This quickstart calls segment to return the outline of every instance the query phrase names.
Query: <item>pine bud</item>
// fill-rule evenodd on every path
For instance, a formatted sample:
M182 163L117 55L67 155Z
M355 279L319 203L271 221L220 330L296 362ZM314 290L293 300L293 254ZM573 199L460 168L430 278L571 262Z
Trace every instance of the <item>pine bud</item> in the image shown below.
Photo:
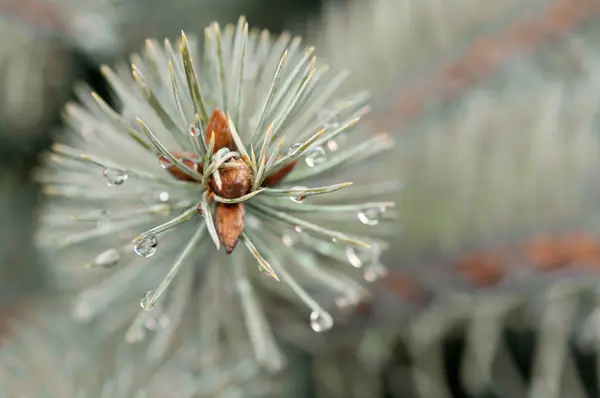
M231 254L245 229L245 210L243 202L229 205L221 203L216 206L215 217L216 229L222 242L224 244L227 254Z

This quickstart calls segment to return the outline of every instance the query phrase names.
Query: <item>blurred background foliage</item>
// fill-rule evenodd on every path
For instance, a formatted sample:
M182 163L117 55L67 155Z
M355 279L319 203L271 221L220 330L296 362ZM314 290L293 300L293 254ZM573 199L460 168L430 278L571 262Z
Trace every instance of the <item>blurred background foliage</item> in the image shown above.
M192 382L184 378L191 374L222 379L227 388L216 387L188 396L379 397L599 397L596 363L600 332L596 310L600 251L598 244L598 200L600 64L600 6L593 0L535 0L498 2L425 0L171 0L0 0L0 292L2 336L0 350L0 396L34 396L42 385L51 397L96 397L171 396ZM398 197L401 218L385 262L391 267L389 277L373 286L374 300L358 310L345 326L307 342L294 335L292 322L284 337L304 349L289 349L291 369L280 377L260 374L240 361L210 377L196 374L184 363L170 363L154 371L151 382L135 361L141 354L117 341L101 341L92 330L70 326L62 301L46 293L41 259L33 244L39 191L29 178L40 153L61 131L61 110L77 82L84 81L101 94L108 92L98 72L100 64L116 64L141 47L146 37L174 37L182 30L199 33L210 21L233 22L243 13L253 26L301 34L334 69L347 68L353 72L346 89L369 89L374 107L364 129L393 132L399 143L396 161L381 171L406 185Z

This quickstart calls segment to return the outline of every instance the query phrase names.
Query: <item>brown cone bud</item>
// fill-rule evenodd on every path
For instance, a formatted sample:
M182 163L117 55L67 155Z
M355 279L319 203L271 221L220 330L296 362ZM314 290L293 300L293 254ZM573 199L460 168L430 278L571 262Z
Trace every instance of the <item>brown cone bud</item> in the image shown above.
M222 183L222 188L218 189L212 177L210 181L211 187L215 194L223 198L232 199L238 198L248 193L252 186L252 174L248 165L242 159L233 159L227 162L228 167L220 169L219 171Z
M195 153L181 152L172 152L172 155L183 162L187 166L202 173L203 164L197 163L198 157ZM179 180L186 181L194 182L197 181L185 173L177 166L173 165L167 169L170 174ZM170 161L165 160L166 163L170 164Z
M214 133L215 139L215 143L213 151L214 155L218 150L226 147L232 150L236 150L235 145L229 125L228 119L225 113L219 109L215 109L207 126L206 131L206 139L207 145L210 141Z
M279 170L265 178L262 184L263 187L271 187L275 186L285 179L286 176L293 170L297 163L297 160L288 164Z
M225 248L227 254L230 254L236 246L245 228L245 208L243 203L229 204L220 203L216 205L215 214L215 226L218 234Z

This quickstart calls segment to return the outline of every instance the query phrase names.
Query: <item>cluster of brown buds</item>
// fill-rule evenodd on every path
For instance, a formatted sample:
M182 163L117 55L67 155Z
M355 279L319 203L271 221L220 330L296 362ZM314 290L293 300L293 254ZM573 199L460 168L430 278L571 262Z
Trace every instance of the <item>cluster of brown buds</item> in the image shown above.
M215 203L214 219L217 232L228 255L233 251L245 229L245 208L243 202L233 203L222 203L214 201L214 194L227 199L238 199L251 192L255 177L249 160L241 156L236 152L236 145L232 135L228 118L222 110L215 108L206 128L205 137L207 143L214 139L214 145L212 153L217 162L223 159L218 154L228 155L228 159L219 166L215 172L219 177L210 176L206 187L210 200ZM267 188L278 185L295 167L297 160L295 160L265 178L260 187ZM203 170L203 164L196 154L185 152L172 152L173 156L182 161L185 165L202 174ZM169 164L167 169L172 176L182 181L197 182L175 165ZM200 204L197 209L199 214L205 216L203 208ZM163 164L169 161L160 159Z

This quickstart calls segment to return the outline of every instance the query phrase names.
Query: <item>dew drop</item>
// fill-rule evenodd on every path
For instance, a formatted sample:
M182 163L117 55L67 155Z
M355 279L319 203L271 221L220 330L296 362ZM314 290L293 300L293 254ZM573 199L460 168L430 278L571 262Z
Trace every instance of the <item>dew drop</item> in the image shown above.
M305 161L308 166L312 168L317 166L323 163L327 160L327 156L325 149L321 146L317 146L308 153L305 158Z
M140 306L145 310L149 311L150 310L154 307L154 302L153 304L151 300L154 294L154 291L147 291L144 295L140 302Z
M112 268L116 266L120 260L120 254L117 249L111 248L97 255L95 259L93 260L93 264L106 268Z
M108 186L120 186L128 179L128 175L120 170L105 168L103 171L103 175L106 182Z
M302 228L300 226L296 225L295 228L294 228L297 233L300 234L303 232Z
M330 152L336 152L339 148L338 142L336 140L330 139L332 140L328 140L326 144L327 147Z
M158 238L153 234L151 233L138 240L134 241L134 250L137 255L144 257L150 257L155 254L158 243Z
M356 248L352 246L348 246L345 251L346 257L351 265L356 268L358 268L362 267L363 263L362 259L360 257L357 252Z
M197 126L191 125L190 128L190 135L193 137L199 137L201 134L201 130L196 127Z
M386 211L386 207L375 206L377 207L372 207L359 212L358 214L358 218L363 224L367 225L374 226L379 224L381 215Z
M301 147L302 144L300 143L293 143L288 150L288 155L291 155L296 152L297 149Z
M330 330L332 327L334 322L332 316L327 312L313 311L310 316L310 324L312 329L316 332L324 332Z
M169 169L174 166L173 165L172 163L166 156L162 155L157 159L159 159L159 163L162 168L165 169Z
M345 133L340 133L334 138L330 139L326 142L326 146L328 150L332 153L336 152L343 146L347 143L348 139L348 135Z
M307 196L306 195L302 195L300 196L290 196L290 199L295 203L301 204L302 203L305 201ZM309 188L305 186L296 186L291 189L300 191L302 190L306 190Z
M170 196L170 195L167 191L163 191L158 194L158 200L161 202L166 202L169 200Z

